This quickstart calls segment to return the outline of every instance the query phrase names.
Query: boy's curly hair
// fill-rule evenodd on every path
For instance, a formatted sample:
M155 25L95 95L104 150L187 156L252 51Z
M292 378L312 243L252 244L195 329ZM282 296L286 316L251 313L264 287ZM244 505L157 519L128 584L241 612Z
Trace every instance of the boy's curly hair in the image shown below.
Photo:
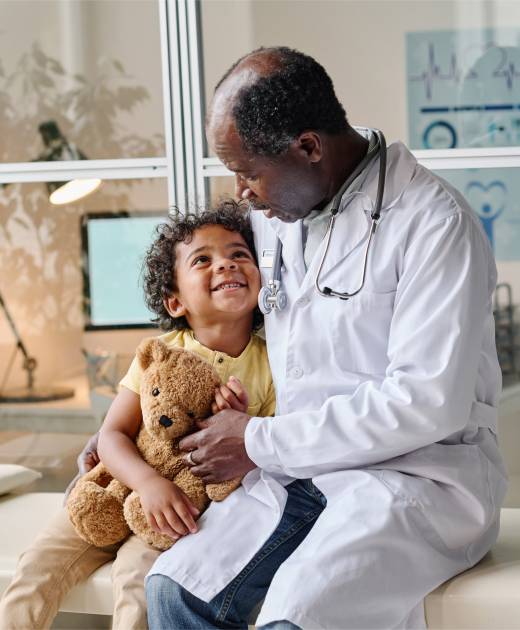
M151 320L158 324L160 328L166 330L190 328L185 316L174 318L169 314L164 305L164 300L171 296L175 290L176 244L182 242L189 243L195 231L206 225L219 225L227 230L239 233L244 239L254 258L256 257L252 230L246 203L238 203L231 199L225 199L213 208L196 215L180 215L174 219L172 218L156 227L157 236L147 252L143 264L143 283L146 305L157 316ZM260 329L263 324L263 316L257 306L253 315L253 331Z

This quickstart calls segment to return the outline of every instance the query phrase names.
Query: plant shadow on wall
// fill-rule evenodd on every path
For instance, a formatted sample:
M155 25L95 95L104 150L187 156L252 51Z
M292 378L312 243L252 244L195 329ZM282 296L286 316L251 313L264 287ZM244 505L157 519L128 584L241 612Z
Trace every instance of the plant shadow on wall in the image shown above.
M29 162L42 153L43 145L37 127L46 120L55 120L63 133L92 159L131 158L164 155L164 136L158 133L145 138L133 130L128 131L122 122L151 99L147 89L137 84L119 61L100 57L92 77L68 73L59 61L46 55L36 42L30 50L21 56L11 71L0 65L0 162ZM78 331L83 326L81 287L79 217L85 209L119 210L132 207L131 190L135 183L131 179L107 182L95 194L95 199L58 207L50 206L45 184L14 184L0 189L0 285L22 335L39 336L52 332ZM6 337L0 343L12 343Z

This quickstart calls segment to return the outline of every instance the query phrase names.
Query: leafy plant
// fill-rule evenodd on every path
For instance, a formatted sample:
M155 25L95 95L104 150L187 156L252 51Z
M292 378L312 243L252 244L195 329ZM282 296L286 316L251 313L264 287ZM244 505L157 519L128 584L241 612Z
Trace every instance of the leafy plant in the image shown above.
M83 150L91 159L145 157L164 155L164 137L160 134L145 138L136 130L126 128L124 122L137 108L150 99L149 93L128 74L120 61L101 57L91 77L69 73L58 60L47 55L36 41L18 60L10 71L0 64L0 162L26 162L35 159L44 149L37 131L39 124L47 120L55 120L65 136ZM50 206L44 184L14 184L0 189L0 287L22 331L26 334L41 334L50 330L63 331L82 327L79 228L79 217L90 201L57 208ZM129 208L132 180L123 180L105 185L95 194L97 204L106 209Z

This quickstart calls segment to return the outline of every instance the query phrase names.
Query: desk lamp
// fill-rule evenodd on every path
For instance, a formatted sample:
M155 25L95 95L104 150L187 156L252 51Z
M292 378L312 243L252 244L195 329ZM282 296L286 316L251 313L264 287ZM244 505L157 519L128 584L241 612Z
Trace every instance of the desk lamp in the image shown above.
M45 149L35 161L51 161L82 160L88 158L73 143L69 143L63 135L55 121L48 121L39 125L38 129L42 137ZM101 179L76 179L66 182L48 182L47 187L49 194L49 201L54 205L62 205L80 200L95 191L101 185Z

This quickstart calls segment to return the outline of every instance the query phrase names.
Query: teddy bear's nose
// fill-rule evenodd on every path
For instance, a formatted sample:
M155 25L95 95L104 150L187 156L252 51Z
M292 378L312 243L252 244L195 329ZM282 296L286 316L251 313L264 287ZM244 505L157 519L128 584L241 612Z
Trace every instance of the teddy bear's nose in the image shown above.
M166 428L171 426L173 423L173 422L170 418L165 415L162 415L159 421L162 426L166 427Z

